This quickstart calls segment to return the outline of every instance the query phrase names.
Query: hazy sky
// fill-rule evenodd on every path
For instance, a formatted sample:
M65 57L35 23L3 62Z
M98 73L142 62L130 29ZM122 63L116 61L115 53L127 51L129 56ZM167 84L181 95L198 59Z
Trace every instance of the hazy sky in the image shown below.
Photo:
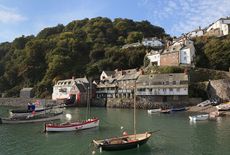
M197 28L200 26L203 28L222 17L230 16L230 0L0 0L0 42L8 41L12 41L15 37L19 37L23 35L29 35L31 34L36 35L41 30L46 27L55 26L58 24L63 24L65 25L73 20L87 18L91 18L99 16L104 17L108 17L112 19L120 17L123 18L129 18L137 21L146 20L150 21L154 25L162 26L168 34L177 36Z

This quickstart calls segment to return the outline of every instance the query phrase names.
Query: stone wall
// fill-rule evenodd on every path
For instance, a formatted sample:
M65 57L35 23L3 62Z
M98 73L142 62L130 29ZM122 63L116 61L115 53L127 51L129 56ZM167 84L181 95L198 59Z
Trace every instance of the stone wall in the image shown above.
M160 56L160 65L163 66L179 66L179 52L173 52L175 53L170 53L164 54Z
M0 106L7 106L22 107L27 107L27 105L29 102L34 103L32 102L36 102L36 100L43 100L45 102L46 102L47 105L52 105L57 103L54 100L48 99L45 100L46 99L42 99L28 98L0 98Z
M202 101L201 98L190 98L186 97L183 99L181 98L180 100L172 102L173 101L167 102L161 102L155 101L155 97L153 96L148 96L142 97L138 96L136 99L136 108L141 109L161 108L167 108L176 107L189 106L196 105ZM107 100L107 107L112 108L133 108L134 99L122 98L111 98Z
M230 80L228 79L224 79L220 80L214 80L210 81L209 91L210 97L218 97L224 101L230 101Z

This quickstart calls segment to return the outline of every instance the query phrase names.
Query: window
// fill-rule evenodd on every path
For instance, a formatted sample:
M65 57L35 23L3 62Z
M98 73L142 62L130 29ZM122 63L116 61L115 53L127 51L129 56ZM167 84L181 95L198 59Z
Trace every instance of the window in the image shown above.
M187 59L187 57L184 57L185 62Z
M169 91L173 91L173 88L169 88Z

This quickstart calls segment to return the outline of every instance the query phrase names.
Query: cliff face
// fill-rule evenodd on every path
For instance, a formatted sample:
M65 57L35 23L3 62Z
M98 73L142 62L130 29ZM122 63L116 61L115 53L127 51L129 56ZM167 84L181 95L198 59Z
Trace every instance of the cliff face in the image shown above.
M209 90L208 90L211 97L218 97L222 99L224 101L229 101L230 99L230 80L228 79L224 79L220 80L214 80L210 81L210 83Z

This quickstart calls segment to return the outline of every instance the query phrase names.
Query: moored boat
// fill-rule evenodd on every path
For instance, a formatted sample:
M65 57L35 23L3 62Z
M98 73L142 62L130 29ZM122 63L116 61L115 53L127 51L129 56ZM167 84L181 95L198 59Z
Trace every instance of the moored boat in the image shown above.
M209 114L200 114L202 115L189 116L190 121L203 121L208 119L209 118Z
M31 115L32 114L38 115L42 115L46 113L50 112L51 108L51 107L47 108L40 108L33 111L33 110L20 109L12 110L10 112L10 116L13 118L22 117L26 117Z
M99 120L98 118L94 118L92 119L88 119L84 121L69 122L60 124L51 123L45 124L45 131L48 132L55 132L72 131L81 130L97 127L99 126Z
M118 150L122 150L135 148L141 145L146 143L151 136L151 133L149 132L145 132L147 133L142 133L138 134L128 135L115 138L111 138L102 140L93 140L94 145L102 150L111 151Z
M159 109L151 109L147 110L148 114L156 113L161 111L161 108L157 108Z
M59 112L57 113L47 113L43 115L35 116L20 118L0 118L0 124L15 124L28 123L43 122L49 121L56 120L60 119L63 113L64 112Z
M179 108L172 108L171 110L172 112L183 111L187 110L186 107L181 107Z

